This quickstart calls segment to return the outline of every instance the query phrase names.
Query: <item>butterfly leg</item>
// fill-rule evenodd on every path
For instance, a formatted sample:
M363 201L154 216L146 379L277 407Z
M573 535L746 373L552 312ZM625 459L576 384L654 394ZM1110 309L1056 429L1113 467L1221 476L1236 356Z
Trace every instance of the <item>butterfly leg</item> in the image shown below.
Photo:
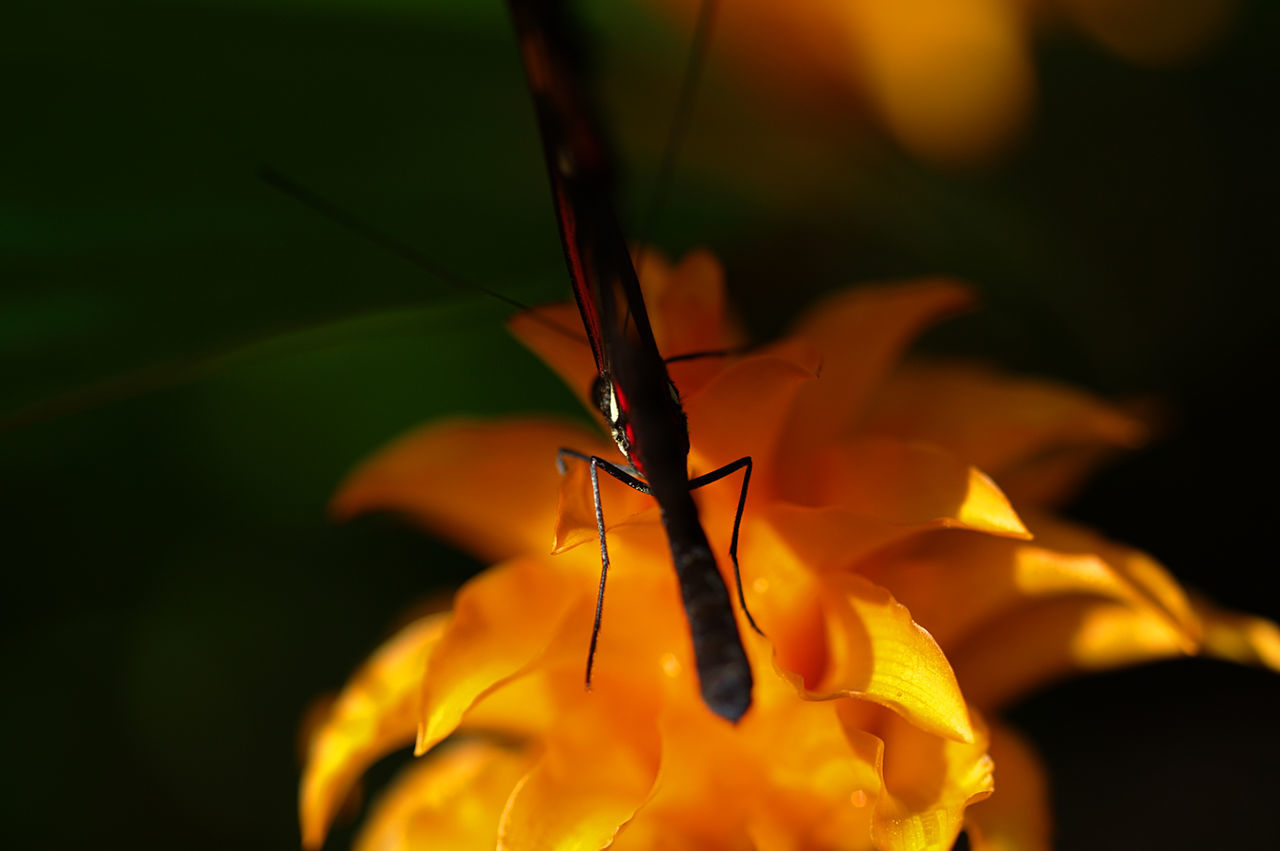
M607 541L599 483L599 470L602 469L616 479L642 493L649 494L650 490L647 484L611 462L596 456L591 456L569 449L561 448L557 454L557 467L561 474L566 473L565 456L589 463L594 506L602 565L586 666L585 687L590 690L595 655L601 626L606 580L610 562L607 547Z
M740 604L750 625L758 635L765 635L751 614L746 602L737 553L741 521L745 510L745 506L753 464L750 456L745 456L716 470L693 479L689 481L690 491L720 480L740 469L744 470L743 480L735 515L729 552L734 571L735 580Z

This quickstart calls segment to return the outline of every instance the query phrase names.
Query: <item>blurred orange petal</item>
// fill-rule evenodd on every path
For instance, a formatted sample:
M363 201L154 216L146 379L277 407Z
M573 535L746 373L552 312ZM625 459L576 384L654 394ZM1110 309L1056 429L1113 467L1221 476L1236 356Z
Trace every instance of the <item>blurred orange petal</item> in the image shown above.
M966 813L966 829L973 851L1048 851L1052 848L1050 800L1045 769L1031 744L1011 728L994 722L991 727L990 754L995 764L995 792L990 798L975 805Z
M481 558L497 561L522 553L549 551L554 518L552 497L560 483L555 461L558 448L589 444L596 439L579 427L553 420L526 419L497 422L457 421L431 424L401 437L361 465L344 483L333 501L332 512L341 519L378 509L402 513L432 532Z
M895 0L892 4L873 0L854 0L848 7L858 33L858 46L850 51L849 65L859 67L881 115L900 141L920 156L945 162L978 161L1001 145L1023 122L1033 97L1033 75L1022 29L1022 9L1007 0Z
M1136 448L1146 435L1142 423L1115 407L1081 391L1051 381L1011 377L975 364L916 363L897 368L875 396L863 426L867 432L935 444L1001 481L1012 468L1066 447L1100 444L1118 448Z
M514 786L528 770L530 758L521 752L485 742L472 740L453 743L420 760L396 778L391 787L380 795L354 845L355 851L410 851L423 848L446 848L452 851L491 851L496 846L498 821Z
M976 705L986 710L995 709L1032 690L1074 672L1098 671L1160 659L1188 655L1197 649L1193 639L1164 613L1149 607L1136 607L1108 600L1067 597L1021 608L997 620L960 643L950 654L958 679L963 682L966 696Z
M1207 655L1241 664L1261 666L1280 672L1280 626L1266 619L1222 609L1204 599L1194 599L1193 604L1204 631L1202 651Z
M417 723L419 685L430 651L439 642L450 617L441 613L415 621L384 644L354 674L331 707L327 718L311 737L300 789L299 806L303 847L320 848L336 810L359 777L375 760L411 742Z
M1089 478L1115 454L1115 449L1099 446L1076 446L1057 449L1024 462L1000 476L1001 487L1014 504L1030 506L1054 507L1064 504L1077 495Z

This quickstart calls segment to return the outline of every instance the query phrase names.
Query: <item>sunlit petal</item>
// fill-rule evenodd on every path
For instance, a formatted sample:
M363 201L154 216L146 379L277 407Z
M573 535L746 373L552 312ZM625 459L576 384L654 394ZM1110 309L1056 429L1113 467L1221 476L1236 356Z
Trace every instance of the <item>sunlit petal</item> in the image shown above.
M959 680L964 684L965 694L975 705L988 709L997 708L1031 690L1074 672L1099 671L1158 659L1188 655L1196 650L1195 640L1165 614L1149 606L1136 607L1107 600L1068 597L1021 608L971 635L949 653Z
M947 658L930 635L912 619L911 614L884 589L857 576L830 577L823 599L830 658L823 680L812 691L814 697L841 695L858 696L892 709L926 731L960 741L974 742L974 733L968 708Z
M1194 642L1201 638L1201 626L1187 594L1165 567L1145 552L1107 539L1090 529L1047 515L1037 513L1032 515L1031 527L1035 534L1036 544L1059 553L1074 554L1095 553L1140 594L1145 601L1159 610Z
M312 734L300 789L299 806L304 848L320 847L337 808L362 773L378 758L411 742L417 723L419 685L430 651L438 644L450 617L442 614L423 618L406 627L376 651L353 676L333 704L324 723Z
M932 524L983 531L1016 537L1029 537L1029 533L999 488L980 470L931 445L907 443L890 438L863 438L838 442L815 457L815 471L810 480L811 493L807 504L838 506L860 515L879 518L896 525L923 526Z
M944 532L921 537L913 548L890 552L859 567L863 574L891 589L949 652L963 642L970 633L1020 609L1048 599L1076 596L1098 597L1133 607L1158 610L1193 643L1199 630L1184 594L1160 566L1141 552L1111 544L1097 536L1038 515L1032 527L1038 537L1028 542Z

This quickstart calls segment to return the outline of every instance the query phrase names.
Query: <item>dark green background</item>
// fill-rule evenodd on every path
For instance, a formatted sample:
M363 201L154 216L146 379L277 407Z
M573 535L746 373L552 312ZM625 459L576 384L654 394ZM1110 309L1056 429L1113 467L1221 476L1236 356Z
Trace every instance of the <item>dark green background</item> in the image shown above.
M345 471L391 436L441 414L552 410L579 417L567 392L504 334L502 306L444 286L278 195L253 176L272 164L415 245L441 265L528 303L568 292L519 63L501 3L434 0L114 3L9 1L0 16L0 480L4 642L0 835L7 847L295 848L296 726L311 698L335 687L412 605L474 571L473 564L386 518L330 525L324 505ZM1156 553L1184 580L1230 605L1280 617L1274 582L1277 465L1271 404L1276 389L1277 249L1276 4L1251 0L1220 50L1174 72L1133 69L1064 34L1039 43L1040 110L1025 140L992 169L929 170L844 121L822 125L734 89L714 53L675 178L650 233L670 253L705 243L722 255L748 324L765 338L820 291L857 281L946 271L979 286L987 309L930 336L931 346L1058 376L1113 395L1159 397L1171 415L1164 440L1102 475L1071 512ZM1279 847L1280 677L1190 661L1080 681L1036 697L1015 712L1053 764L1063 848ZM685 36L626 6L591 18L601 62L597 87L627 166L629 219L646 205L675 97Z

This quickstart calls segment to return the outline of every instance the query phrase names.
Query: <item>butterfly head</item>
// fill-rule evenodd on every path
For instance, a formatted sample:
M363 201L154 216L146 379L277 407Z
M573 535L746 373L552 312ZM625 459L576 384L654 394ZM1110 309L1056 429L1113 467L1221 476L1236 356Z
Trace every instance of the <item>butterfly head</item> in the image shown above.
M635 453L636 439L634 423L629 413L628 398L619 385L606 373L602 373L595 378L592 388L592 400L602 414L619 449L637 471L644 473L643 461ZM674 383L668 380L669 416L677 424L682 436L686 456L688 451L688 430L687 419L682 408L679 393Z

